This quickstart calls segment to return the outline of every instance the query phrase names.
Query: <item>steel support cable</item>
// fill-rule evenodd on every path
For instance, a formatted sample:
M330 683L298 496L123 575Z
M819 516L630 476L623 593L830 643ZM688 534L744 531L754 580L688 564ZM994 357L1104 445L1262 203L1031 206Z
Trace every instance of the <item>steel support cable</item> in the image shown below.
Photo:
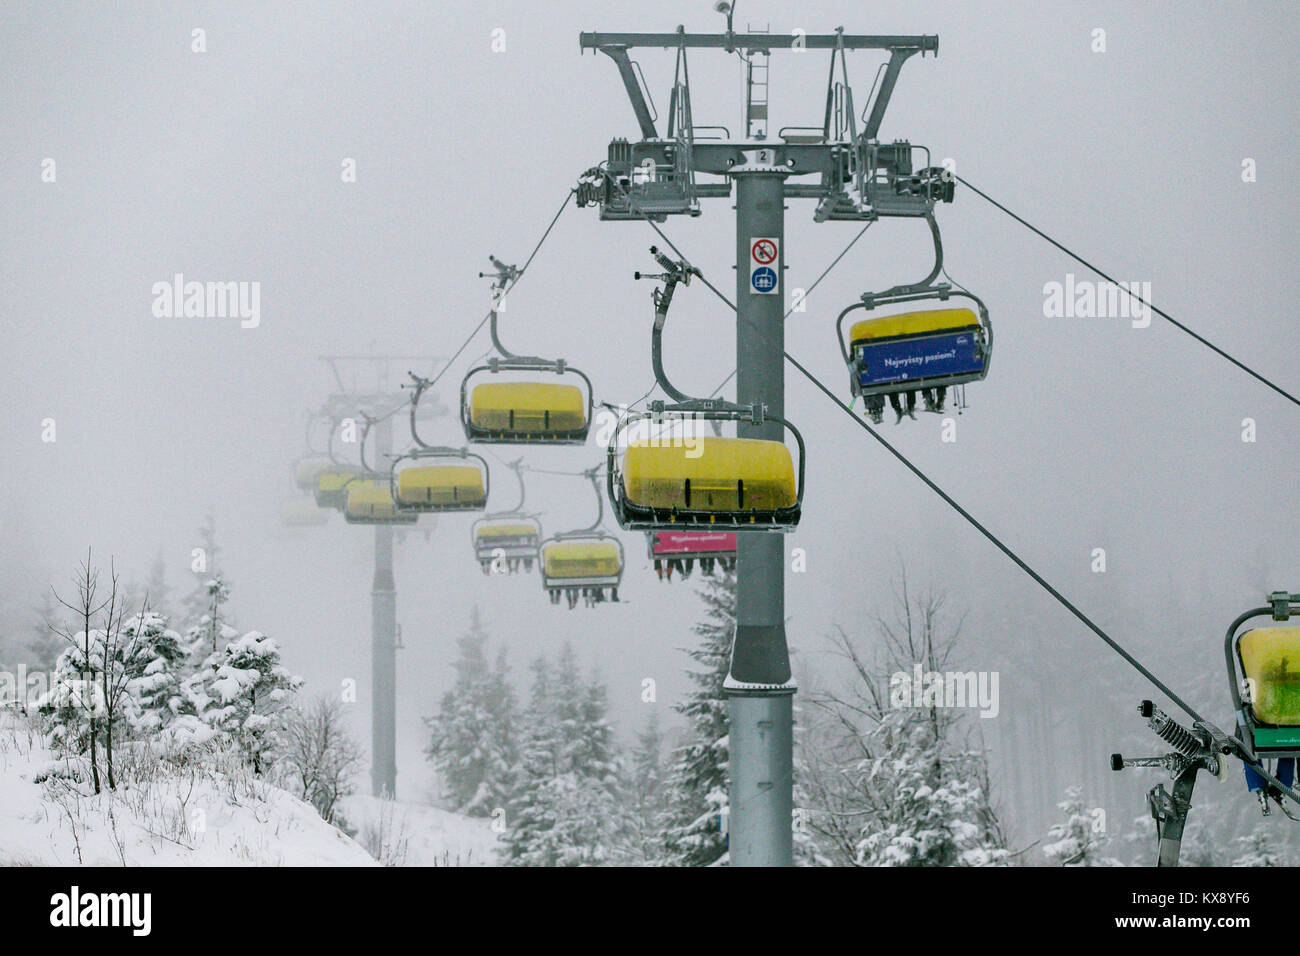
M910 471L1060 604L1195 721L1205 723L1204 719L1194 708L1168 687L1118 642L1076 606L940 487L847 405L817 377L787 351L783 351L783 357L818 389ZM1235 755L1258 772L1267 781L1300 805L1300 793L1282 784L1256 761L1250 759L1244 752L1238 751ZM665 236L656 223L646 219L659 235L685 260L685 255ZM707 285L725 302L735 310L736 306L706 281Z
M1292 403L1300 407L1300 399L1230 354L1161 309L1148 302L1135 292L1128 290L1127 294L1150 309L1175 327ZM1092 272L1114 285L1121 286L1118 282L1105 272L997 201L962 177L954 176L961 183L996 208L1007 215Z
M512 281L499 293L502 299L517 286L552 231L558 220L568 205L575 191L570 189L560 206L525 262L515 275ZM480 321L467 338L438 373L423 386L427 389L436 384L487 323L495 310L491 308Z
M546 240L575 191L571 189L526 261L524 266L519 269L510 285L502 293L502 297L516 286ZM489 320L493 310L489 310L438 373L424 385L425 390L437 383L478 334ZM389 419L411 404L412 399L408 398L384 414L374 418L371 422L376 423Z

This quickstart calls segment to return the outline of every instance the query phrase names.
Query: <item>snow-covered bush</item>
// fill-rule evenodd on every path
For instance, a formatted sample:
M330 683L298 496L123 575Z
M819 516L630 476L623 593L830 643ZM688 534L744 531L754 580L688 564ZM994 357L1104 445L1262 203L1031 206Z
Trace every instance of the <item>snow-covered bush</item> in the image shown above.
M286 712L281 734L283 749L279 779L286 788L314 806L323 819L348 830L338 808L339 801L354 792L354 779L362 764L362 751L346 730L343 706L337 698L323 695L306 705L295 705Z
M1270 832L1264 825L1258 825L1249 833L1236 839L1241 854L1230 863L1234 867L1287 867L1295 865L1295 861L1284 849L1285 844L1278 838L1278 831Z
M212 728L230 736L237 744L256 773L261 773L277 743L282 714L303 682L282 666L278 644L260 632L251 631L225 645L224 649L211 655L185 683L185 694L196 714Z
M1058 804L1065 817L1064 822L1053 825L1049 832L1049 842L1043 846L1043 852L1049 861L1062 866L1077 867L1096 867L1123 866L1122 862L1112 857L1105 856L1102 851L1110 839L1098 821L1105 820L1098 808L1088 807L1082 798L1081 789L1075 785L1066 790L1066 798Z

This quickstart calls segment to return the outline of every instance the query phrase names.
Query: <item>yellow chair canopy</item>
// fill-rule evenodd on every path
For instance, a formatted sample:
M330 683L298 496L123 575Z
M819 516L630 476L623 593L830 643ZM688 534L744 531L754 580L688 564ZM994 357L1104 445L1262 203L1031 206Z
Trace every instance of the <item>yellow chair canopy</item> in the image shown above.
M472 389L470 403L471 423L476 427L491 431L537 432L571 431L581 429L586 425L586 406L581 389L574 385L525 382L480 383Z
M388 485L367 480L353 482L348 488L346 510L347 516L365 518L394 518L397 513Z
M342 491L345 485L357 476L357 471L353 469L343 468L335 466L319 472L316 477L316 491L321 492L335 492Z
M621 570L620 552L616 541L559 541L546 546L543 551L543 566L546 577L559 579L568 578L615 577Z
M485 502L486 497L481 470L473 465L446 464L438 465L405 467L398 472L398 497L403 504L430 504L437 505L480 504Z
M643 442L631 442L624 457L622 478L625 496L632 504L660 509L675 508L708 511L767 511L790 507L796 504L797 488L792 456L784 443L777 441L720 437L697 437L692 448Z
M852 343L931 333L954 331L978 326L979 322L974 312L966 308L951 308L906 313L866 319L855 323L851 328L850 339Z
M535 537L539 534L536 525L521 523L515 523L511 524L503 523L501 524L490 524L479 527L475 532L476 538L480 539L504 537Z
M1286 726L1300 726L1300 626L1254 628L1242 635L1238 643L1244 674L1252 687L1252 710L1256 719L1263 723Z
M302 490L310 490L315 488L318 475L322 472L331 468L333 463L327 458L321 457L307 457L299 460L294 467L294 480L297 487Z

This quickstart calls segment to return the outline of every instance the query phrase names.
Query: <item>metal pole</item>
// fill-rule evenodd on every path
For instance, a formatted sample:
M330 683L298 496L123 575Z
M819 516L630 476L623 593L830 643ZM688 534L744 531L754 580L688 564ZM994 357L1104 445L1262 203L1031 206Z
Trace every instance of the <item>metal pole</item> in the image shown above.
M393 527L379 524L375 529L375 562L372 592L372 791L375 796L395 797L396 775L395 738L396 684L396 597L393 573ZM376 424L376 467L392 452L392 420L386 417Z
M1178 866L1182 840L1198 769L1194 766L1185 770L1175 781L1173 794L1169 802L1169 811L1165 819L1157 821L1159 830L1157 867L1174 867Z
M793 758L792 704L795 691L784 627L784 546L782 534L752 532L738 536L737 626L726 684L730 722L729 847L731 864L737 866L792 866ZM771 414L784 417L783 313L784 285L784 170L763 167L764 153L758 152L756 168L735 172L737 225L737 401L742 404L762 403ZM777 295L758 294L750 286L751 246L756 238L776 239L780 254L774 265L779 282ZM738 423L739 436L784 440L783 426L771 422L757 428Z

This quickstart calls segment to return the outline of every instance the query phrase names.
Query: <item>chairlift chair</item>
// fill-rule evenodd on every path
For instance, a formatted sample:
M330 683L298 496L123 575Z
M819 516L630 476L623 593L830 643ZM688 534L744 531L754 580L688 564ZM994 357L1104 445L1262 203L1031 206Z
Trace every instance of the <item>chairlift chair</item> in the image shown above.
M496 268L490 324L491 339L498 354L470 371L462 382L460 395L461 419L468 442L475 443L573 445L585 443L592 419L593 394L590 379L563 359L550 360L537 357L514 355L503 346L498 335L498 307L502 296L519 275L519 270L490 257ZM535 378L550 376L569 377L570 381L539 381ZM485 372L488 377L501 375L502 381L482 381ZM581 380L583 385L571 384L574 377Z
M342 510L346 505L348 483L362 475L362 470L357 466L336 463L316 475L314 497L318 507Z
M321 473L330 469L333 464L329 457L322 455L307 455L297 460L293 466L293 479L295 487L302 492L313 493L316 487L316 479Z
M471 529L471 538L476 558L485 574L490 573L496 560L503 561L507 572L514 573L521 568L525 571L531 571L537 556L542 533L541 524L537 517L523 511L526 490L522 475L522 460L517 460L507 465L515 473L519 483L519 502L510 510L490 513L475 521Z
M464 448L428 445L419 436L416 420L420 396L432 383L413 374L415 392L410 405L410 428L416 447L394 458L389 475L390 492L398 512L406 513L434 513L485 510L489 489L489 472L486 460Z
M764 406L745 406L721 400L691 398L669 383L662 365L662 331L676 286L686 284L699 271L683 262L675 262L651 246L651 253L666 271L660 275L635 274L635 278L661 278L665 286L652 294L657 313L652 331L652 363L657 383L676 403L651 402L649 411L623 416L614 429L607 450L607 489L616 519L623 529L648 531L706 528L713 530L791 530L799 521L804 488L805 446L800 432L784 419L767 412ZM699 435L690 441L633 440L619 457L620 437L629 426L643 419L653 424L677 421L728 421L757 427L774 421L793 436L800 451L797 473L788 446L781 440Z
M388 482L385 476L354 479L347 487L347 497L344 512L345 521L349 524L370 525L415 525L420 515L413 513L405 513L398 510Z
M1253 609L1238 617L1228 629L1225 640L1225 652L1232 700L1237 720L1238 736L1250 754L1258 759L1300 757L1300 625L1284 623L1300 608L1300 596L1278 592L1270 596L1270 606ZM1276 623L1243 629L1248 622L1261 617L1269 617Z
M591 607L606 601L619 602L618 589L625 569L624 549L621 541L603 529L603 496L598 485L597 468L583 473L591 481L598 505L596 521L586 527L553 535L541 542L538 550L540 574L543 588L548 594L552 604L558 605L563 594L570 609L575 608L580 597Z
M943 411L943 390L986 378L991 360L993 337L987 309L977 296L935 280L942 269L942 245L934 216L926 214L935 246L935 264L929 275L919 283L895 287L882 293L867 293L840 313L836 326L839 345L849 371L852 394L864 398L868 414L879 423L886 394L922 392L927 411ZM893 305L921 302L933 299L945 304L943 308L907 311L864 319L853 324L846 340L843 327L845 318L856 309L871 311ZM969 300L972 308L948 303L954 298Z

